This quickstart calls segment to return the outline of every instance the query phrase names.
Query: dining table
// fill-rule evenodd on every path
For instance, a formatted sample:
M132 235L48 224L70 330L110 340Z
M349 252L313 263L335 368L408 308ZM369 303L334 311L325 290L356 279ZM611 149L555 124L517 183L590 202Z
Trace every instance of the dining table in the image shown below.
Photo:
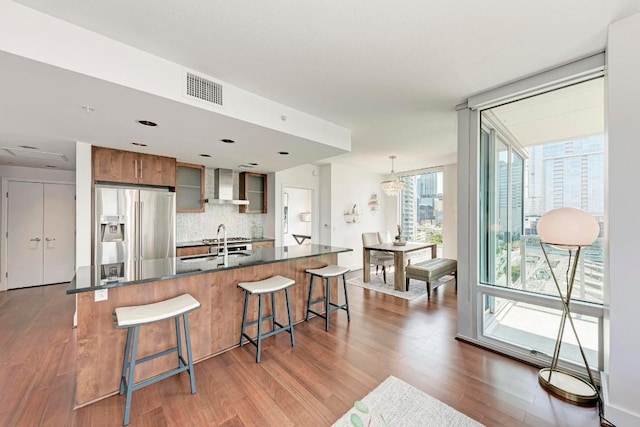
M394 290L406 292L405 277L405 268L409 262L409 254L413 252L429 249L431 249L431 258L437 258L437 244L433 243L409 242L402 242L405 244L400 244L392 242L363 246L363 282L370 282L371 278L370 269L370 265L371 251L382 251L394 254Z

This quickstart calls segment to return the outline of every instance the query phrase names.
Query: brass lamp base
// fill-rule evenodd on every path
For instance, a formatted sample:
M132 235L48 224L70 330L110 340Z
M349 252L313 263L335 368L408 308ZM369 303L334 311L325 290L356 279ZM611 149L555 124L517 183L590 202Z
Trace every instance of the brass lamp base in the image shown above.
M598 401L598 393L594 386L590 383L572 374L555 369L544 368L539 371L538 379L541 386L557 396L571 402L586 406L595 406Z

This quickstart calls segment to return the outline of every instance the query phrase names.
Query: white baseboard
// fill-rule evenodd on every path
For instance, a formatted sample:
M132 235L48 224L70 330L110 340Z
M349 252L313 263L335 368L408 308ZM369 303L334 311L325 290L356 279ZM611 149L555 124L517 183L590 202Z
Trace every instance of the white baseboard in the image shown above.
M604 406L604 417L613 424L618 427L633 427L640 426L640 414L635 414L610 403L609 401L608 378L607 374L604 372L600 372L601 380L602 395Z

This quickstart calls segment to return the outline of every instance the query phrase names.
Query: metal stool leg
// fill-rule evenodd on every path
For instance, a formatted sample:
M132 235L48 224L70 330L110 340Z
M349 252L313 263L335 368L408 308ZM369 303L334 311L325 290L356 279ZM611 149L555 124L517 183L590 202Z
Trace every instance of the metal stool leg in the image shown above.
M271 292L271 297L272 313L271 311L272 317L272 330L275 330L276 328L276 313L275 296L275 292L273 292L272 294Z
M182 354L182 347L180 327L179 316L177 316L173 319L175 320L176 340L177 349L178 363L178 367L183 367L184 365Z
M131 345L131 340L132 336L131 331L132 328L127 328L127 334L123 360L122 374L121 379L119 393L121 396L125 391L126 377L127 369L129 365L129 361Z
M313 280L313 275L310 275L309 290L307 303L306 312L305 321L309 321L310 306L312 294Z
M348 320L350 323L350 313L348 297L347 290L346 279L345 274L342 275L343 279L343 284L344 290L345 302Z
M186 347L188 362L188 370L190 378L191 388L191 392L192 394L196 393L195 377L193 367L193 361L191 344L190 335L190 327L189 325L188 314L184 312L183 316L183 320L184 326Z
M246 324L246 319L248 306L248 302L249 294L245 289L244 294L245 292L245 297L243 314L241 332L240 338L240 342L239 346L242 347L243 345L245 328Z
M326 298L326 331L330 330L329 329L330 307L330 283L329 278L326 278L326 290L325 294Z
M263 296L261 293L259 296L258 318L257 331L257 349L256 362L259 363L260 361L262 341L262 310Z
M289 321L290 332L291 338L291 342L292 346L295 346L294 328L293 327L291 312L290 307L289 293L288 288L285 288L285 292L287 308L287 312Z
M128 377L125 410L123 425L128 425L130 419L131 401L133 389L135 368L136 362L139 331L139 326L135 326L133 332L133 339L131 351L131 360L129 366L129 373Z

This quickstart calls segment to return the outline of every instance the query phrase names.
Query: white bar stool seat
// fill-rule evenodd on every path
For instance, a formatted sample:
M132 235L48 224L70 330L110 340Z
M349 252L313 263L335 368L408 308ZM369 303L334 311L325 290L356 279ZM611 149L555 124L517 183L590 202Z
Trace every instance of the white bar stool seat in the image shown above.
M130 418L131 400L133 391L187 370L190 376L191 390L192 394L196 392L188 317L187 313L200 307L200 303L188 293L167 300L144 305L120 307L115 309L114 314L117 328L127 328L127 334L119 394L123 395L126 391L126 400L123 424L128 426ZM164 320L175 318L176 338L176 346L140 359L136 359L140 326ZM155 377L134 384L135 369L136 365L176 351L178 358L178 367ZM183 320L187 357L187 361L183 359L180 326L179 320L182 315Z
M325 328L328 332L330 324L329 319L331 313L341 309L347 312L348 321L350 321L350 314L345 274L351 270L349 268L336 265L328 265L324 267L316 269L307 269L306 272L310 275L309 292L308 296L305 320L309 320L310 313L314 314L325 319ZM343 282L345 300L345 304L338 304L331 302L330 278L342 276ZM313 290L313 280L315 276L325 280L325 292L324 297L311 301ZM325 314L313 311L310 306L321 302L325 302Z
M295 284L294 280L279 275L267 278L259 281L238 283L238 287L245 291L245 297L240 342L240 348L244 345L245 338L257 348L256 363L260 363L261 355L262 341L263 339L284 331L290 332L291 338L291 345L295 347L295 342L289 297L289 287ZM275 292L285 290L288 319L288 325L282 325L276 321L275 296ZM246 321L249 297L251 295L258 295L259 299L258 308L258 318L253 321ZM263 295L270 294L271 298L271 314L263 317ZM245 327L257 324L257 335L255 340L245 333ZM266 320L272 320L272 330L265 333L262 332L262 323Z

